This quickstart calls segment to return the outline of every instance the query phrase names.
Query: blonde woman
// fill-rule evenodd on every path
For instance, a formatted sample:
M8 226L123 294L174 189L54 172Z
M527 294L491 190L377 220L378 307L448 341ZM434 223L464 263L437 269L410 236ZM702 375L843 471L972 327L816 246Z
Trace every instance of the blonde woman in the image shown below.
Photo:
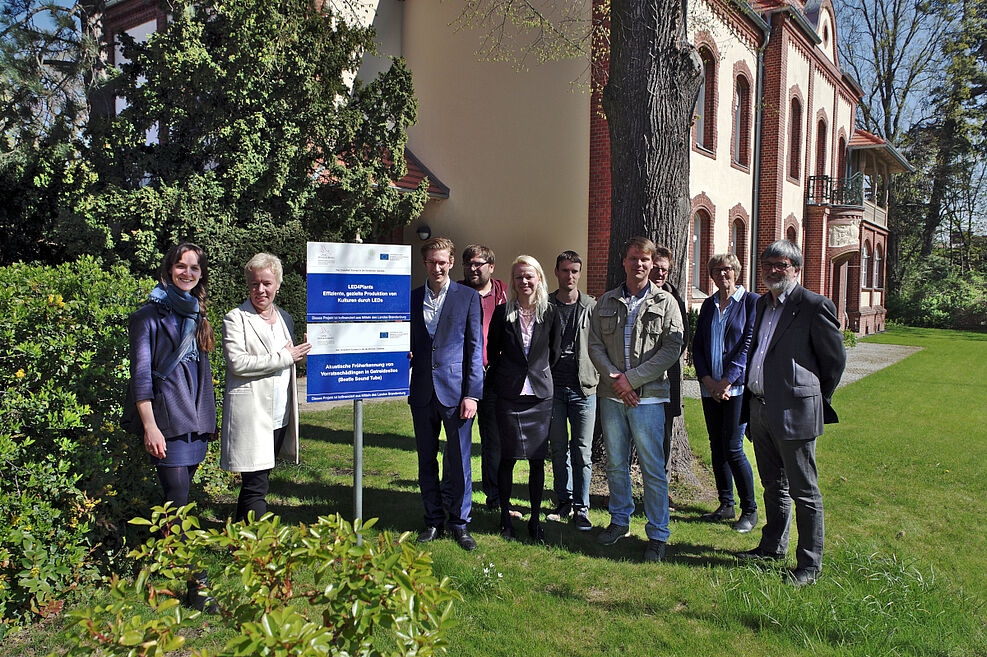
M508 540L516 539L516 534L509 514L514 465L518 459L529 460L529 489L531 512L528 528L530 537L537 542L545 539L540 522L540 512L544 486L544 462L548 454L548 437L553 401L554 388L551 370L560 355L561 323L556 308L548 302L548 292L542 267L532 256L520 255L512 264L509 302L495 308L489 331L488 355L489 369L487 380L495 384L497 396L496 412L501 442L501 459L498 471L498 485L501 510L501 535Z
M269 477L277 456L298 463L298 407L295 366L311 349L310 343L294 344L294 325L291 317L273 302L284 278L282 263L275 255L259 252L244 266L249 299L223 317L223 346L227 369L226 389L221 438L221 468L241 474L242 480L234 521L246 520L251 510L258 519L267 511L266 496L269 486Z

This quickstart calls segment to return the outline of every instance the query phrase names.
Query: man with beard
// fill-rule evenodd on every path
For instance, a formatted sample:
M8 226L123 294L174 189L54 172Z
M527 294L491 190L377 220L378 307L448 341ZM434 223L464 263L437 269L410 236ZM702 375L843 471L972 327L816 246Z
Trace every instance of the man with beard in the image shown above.
M480 297L481 305L483 344L483 366L485 374L488 365L487 352L488 333L491 319L496 306L507 302L506 286L503 281L491 277L495 268L495 254L489 247L477 244L469 244L463 252L463 272L464 278L460 283L476 290ZM477 419L481 444L481 476L482 488L486 498L486 505L489 510L496 511L500 508L497 476L500 458L500 439L495 415L496 397L495 386L486 384L484 379L484 394L477 407Z
M808 290L796 283L802 264L802 252L789 240L778 240L767 247L761 255L762 282L770 291L758 300L752 341L748 357L746 386L742 422L747 421L763 488L766 521L758 547L737 554L739 560L784 560L787 553L792 502L794 502L798 536L795 570L785 572L787 581L794 586L813 584L819 576L824 542L824 523L822 497L818 487L815 457L815 438L823 433L823 423L834 423L839 420L830 403L845 366L845 352L835 306L829 299Z

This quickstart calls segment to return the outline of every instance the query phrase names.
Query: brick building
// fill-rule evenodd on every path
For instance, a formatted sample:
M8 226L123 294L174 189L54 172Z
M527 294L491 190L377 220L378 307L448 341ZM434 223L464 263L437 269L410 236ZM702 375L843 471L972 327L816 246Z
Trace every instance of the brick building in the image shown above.
M887 229L888 176L909 169L902 157L880 138L855 128L854 114L862 91L842 70L837 49L836 20L832 0L754 0L690 0L690 38L704 62L704 83L692 132L690 183L693 213L690 223L689 300L697 305L713 288L703 266L712 253L735 252L744 265L743 281L749 288L757 255L770 241L787 236L801 246L805 255L802 283L834 300L844 326L863 334L884 330L883 284ZM605 76L606 50L591 54L603 66L590 67L588 58L541 64L519 72L508 63L479 61L475 55L485 35L457 24L461 8L436 1L366 0L366 21L374 23L383 56L366 59L358 75L369 79L387 64L386 55L403 55L412 71L419 105L418 123L409 130L411 176L428 172L436 188L421 218L398 238L415 245L419 234L448 235L460 246L473 241L490 245L501 257L500 277L519 252L536 256L549 271L559 250L573 249L585 255L585 286L592 295L603 292L610 235L610 167L607 125L596 93L589 92L586 77L591 69ZM148 0L118 0L107 5L108 35L126 30L138 38L146 37L164 21ZM601 0L585 0L582 10L587 21Z

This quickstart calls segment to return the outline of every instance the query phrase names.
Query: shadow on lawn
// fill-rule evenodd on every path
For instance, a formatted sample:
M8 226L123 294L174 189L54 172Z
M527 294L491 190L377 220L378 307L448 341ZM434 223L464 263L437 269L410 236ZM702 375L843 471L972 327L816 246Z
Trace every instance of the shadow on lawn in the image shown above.
M324 443L353 446L353 430L336 430L303 422L300 426L300 435L305 440ZM417 451L414 438L408 436L391 433L382 434L378 433L368 433L364 431L364 446L408 451L413 452Z

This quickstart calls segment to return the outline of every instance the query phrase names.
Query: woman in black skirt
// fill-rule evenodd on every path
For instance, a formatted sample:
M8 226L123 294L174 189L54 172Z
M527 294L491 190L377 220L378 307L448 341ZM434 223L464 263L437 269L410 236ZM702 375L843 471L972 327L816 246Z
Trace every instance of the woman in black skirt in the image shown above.
M516 539L516 534L509 514L514 465L519 458L529 460L529 489L531 512L528 528L530 536L538 542L545 538L540 522L540 512L544 486L544 463L548 453L548 435L553 403L553 382L551 370L559 357L561 340L561 324L555 307L548 302L548 292L542 268L535 258L523 255L513 261L510 301L497 307L492 317L488 335L488 381L493 382L497 392L496 412L501 444L501 459L498 472L498 484L501 508L501 535L508 540Z

